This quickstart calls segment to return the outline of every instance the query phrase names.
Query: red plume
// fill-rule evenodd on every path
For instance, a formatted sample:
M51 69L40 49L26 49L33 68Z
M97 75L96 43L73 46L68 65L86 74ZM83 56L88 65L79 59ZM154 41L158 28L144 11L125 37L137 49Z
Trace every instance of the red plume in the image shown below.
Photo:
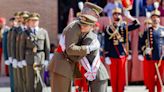
M133 5L133 0L122 0L122 4L124 9L131 10Z

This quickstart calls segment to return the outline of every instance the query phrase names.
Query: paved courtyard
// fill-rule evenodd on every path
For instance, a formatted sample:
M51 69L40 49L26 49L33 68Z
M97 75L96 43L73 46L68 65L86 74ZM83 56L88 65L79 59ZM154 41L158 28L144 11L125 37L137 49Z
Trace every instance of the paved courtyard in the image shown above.
M148 92L145 88L144 86L130 86L129 88L124 91L125 92ZM8 87L0 87L0 92L10 92L10 88ZM111 89L111 87L108 87L108 92L112 92ZM74 90L74 88L73 86L72 92L76 92ZM48 92L51 92L50 89L51 88L48 88ZM45 92L47 92L46 90Z
M0 77L0 92L10 92L9 83L9 78L7 77ZM130 87L126 87L124 92L148 92L145 88L145 86L128 86ZM113 92L111 90L111 86L108 87L108 92ZM52 92L50 90L50 87L48 87L48 92ZM72 92L76 92L74 90L74 87L72 87ZM45 92L47 92L46 90ZM163 92L164 92L164 91L163 90Z

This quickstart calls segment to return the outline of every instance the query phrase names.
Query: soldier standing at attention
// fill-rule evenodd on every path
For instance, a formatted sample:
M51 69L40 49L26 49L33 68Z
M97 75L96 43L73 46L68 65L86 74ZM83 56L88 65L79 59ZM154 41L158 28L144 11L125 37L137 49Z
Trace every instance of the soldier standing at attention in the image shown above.
M15 30L17 30L16 43L16 56L18 69L17 67L17 72L18 76L17 74L18 78L18 92L26 92L26 86L25 88L26 81L25 72L25 68L23 66L27 65L26 62L21 61L20 58L20 54L21 56L20 51L20 39L21 41L20 37L23 32L27 29L26 22L26 20L29 16L29 12L28 11L24 11L20 13L20 22L18 28Z
M78 72L74 73L75 65L75 63L80 61L80 59L88 54L93 51L99 48L99 47L96 43L89 45L77 45L77 44L80 40L81 39L84 31L91 31L92 28L93 30L93 26L86 24L87 25L82 25L80 21L86 22L86 18L85 17L81 19L77 19L70 23L64 30L60 39L58 48L57 49L51 61L49 66L51 79L51 91L54 92L71 92L71 82L73 78L73 74L78 74L76 73ZM81 10L81 14L85 14L93 18L90 18L92 19L87 21L92 22L90 23L97 22L93 19L98 18L101 8L98 6L94 4L87 2L86 2L82 11Z
M11 33L10 42L9 40L11 47L10 45L11 49L11 57L9 57L9 60L12 61L13 70L14 78L14 92L18 92L18 71L17 73L18 68L18 64L16 56L16 41L17 43L16 39L18 32L17 28L18 28L19 24L21 23L20 20L20 13L22 12L18 12L14 14L16 15L15 16L18 21L18 26L16 27L13 27L12 31L11 29Z
M49 60L50 45L49 38L47 31L44 29L39 27L39 23L40 15L37 13L31 13L29 16L27 25L28 23L29 28L24 31L21 35L20 49L21 61L27 62L26 63L27 65L25 66L26 70L26 84L27 92L42 92L42 86L39 78L38 77L38 76L43 77L42 75L43 73L43 66L46 67L47 67ZM36 75L37 71L39 71L39 75Z
M7 59L5 62L5 64L9 66L9 72L10 82L11 92L14 92L14 82L13 69L12 64L11 51L11 33L14 28L16 28L17 24L17 21L15 17L13 17L9 19L10 24L10 28L7 34L7 39L6 40L8 41L3 41L7 43L5 44L8 46L4 46L4 51L6 47L7 49L7 53L6 51L7 56L6 60Z
M109 65L111 78L112 92L122 92L124 91L124 87L126 82L125 81L126 76L125 75L125 66L127 57L127 53L130 53L126 51L125 44L127 39L126 38L126 30L128 26L128 31L131 31L138 28L140 25L137 19L133 18L130 14L129 11L127 11L124 13L125 17L126 17L132 21L132 23L131 25L127 25L126 23L122 21L122 15L121 17L122 12L121 9L116 7L112 12L113 17L112 20L112 24L109 25L104 32L105 32L105 46L104 48L106 53L105 58L105 62Z
M146 84L145 84L149 91L150 92L155 92L155 85L157 85L157 92L162 92L162 82L161 84L159 83L163 81L159 78L163 78L163 72L164 62L163 64L164 57L163 59L164 51L164 27L160 25L160 11L156 9L156 10L153 11L151 15L152 25L145 31L143 35L142 40L141 46L144 53L145 59L145 61L147 65L146 70L144 70L144 73L146 73L148 77L147 78L149 79L146 79ZM155 67L155 65L156 64L159 66ZM157 71L158 69L158 73ZM158 74L159 72L159 76Z

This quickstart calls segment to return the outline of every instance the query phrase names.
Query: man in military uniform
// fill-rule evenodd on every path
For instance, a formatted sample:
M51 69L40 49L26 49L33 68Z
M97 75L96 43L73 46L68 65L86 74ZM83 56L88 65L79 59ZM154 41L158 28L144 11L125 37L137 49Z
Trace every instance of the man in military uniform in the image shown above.
M141 41L142 48L140 49L142 49L145 56L145 62L147 62L147 66L146 68L148 69L144 70L144 74L145 73L149 74L146 76L148 76L146 80L147 80L147 83L145 84L148 88L149 92L154 92L155 90L155 85L157 85L157 92L162 92L162 82L161 78L163 77L163 72L164 62L163 64L164 57L163 59L164 51L164 27L160 25L160 11L158 11L157 9L153 11L151 15L152 24L153 25L149 27L144 33L142 39L144 41ZM158 65L156 68L155 65Z
M141 50L143 45L143 43L145 43L143 39L142 39L144 31L147 31L149 27L153 26L152 25L152 23L151 19L147 18L148 19L145 19L144 23L144 27L145 27L143 32L139 32L139 36L138 45L138 59L139 61L143 61L143 75L144 83L147 87L148 82L148 78L149 76L148 72L146 72L148 68L146 67L149 67L147 63L148 63L147 60L144 60L143 51Z
M42 92L42 85L40 81L42 81L37 77L42 77L43 70L43 66L46 67L47 67L49 59L50 46L49 37L47 31L44 29L39 27L39 21L40 15L37 13L31 13L29 16L28 20L28 24L29 28L22 33L21 36L20 49L21 61L25 62L28 65L24 66L26 67L26 84L27 92ZM39 71L39 75L38 73Z
M125 44L127 40L126 38L127 36L127 27L129 32L130 31L131 31L138 28L140 25L137 19L133 18L130 14L129 11L124 11L124 16L132 21L132 23L131 25L127 25L125 21L124 23L122 20L122 15L121 17L122 12L121 9L116 7L112 12L113 15L112 24L108 26L107 27L105 31L105 48L104 48L106 53L105 58L105 62L109 65L111 78L112 92L122 92L124 91L125 81L126 76L125 73L125 66L128 52L126 51Z
M84 34L84 32L91 31L91 28L92 30L93 26L87 24L85 25L81 25L81 21L86 22L86 17L84 17L82 19L78 19L69 24L64 30L61 36L58 48L57 48L56 52L55 52L51 62L50 63L49 67L51 75L51 88L52 92L70 92L71 90L71 83L73 76L75 67L75 63L80 61L80 59L88 54L93 51L99 48L100 47L96 45L100 43L97 43L89 45L77 45L77 44L80 40L80 38L83 38ZM101 8L91 3L86 2L82 11L81 14L89 14L87 15L93 18L89 18L87 17L89 19L88 22L90 23L94 23L98 20L95 19L98 17L101 10ZM76 71L75 75L77 73Z
M18 28L15 30L17 30L16 43L16 56L18 69L17 67L18 84L18 92L26 92L26 86L25 88L26 81L25 72L25 68L22 66L24 66L27 64L23 62L20 60L20 47L21 49L20 44L20 39L21 41L20 37L23 32L27 29L26 22L26 20L29 16L29 12L28 11L24 11L20 13L20 22Z
M17 69L18 71L18 65L16 55L16 50L17 52L16 48L17 50L16 45L16 41L17 43L16 39L18 32L17 28L19 25L19 23L17 27L13 27L11 31L11 35L10 33L9 36L10 34L9 39L10 37L9 41L10 45L9 43L10 46L9 47L11 51L10 50L11 54L11 57L9 57L9 61L13 62L12 63L13 68L14 80L14 91L17 92L18 92L18 74ZM20 19L20 13L22 12L17 12L16 14L15 12L15 17L17 20L18 22Z
M105 67L101 61L100 58L100 54L99 49L95 49L97 50L93 51L89 54L81 59L81 62L80 62L86 71L86 73L84 75L89 82L89 86L91 90L91 92L107 92L108 81L108 77L109 79L108 73ZM87 29L86 32L84 32L85 37L81 40L81 44L80 42L77 44L82 45L87 45L96 44L96 40L98 43L99 41L97 38L97 37L96 33L93 32L94 28L92 31L87 32ZM91 69L87 69L87 68L84 63L88 63L88 65L89 65L93 68ZM95 23L92 24L86 21L85 23L84 21L84 24L93 25L94 27ZM82 15L78 17L84 17L88 18L90 17L86 15ZM91 79L93 78L90 79L91 76L94 77L93 76L95 77L95 79ZM94 70L94 67L97 66L97 70ZM95 71L96 75L93 74L93 75L91 74L93 73L94 73ZM80 22L83 24L83 21ZM89 73L88 75L87 77L87 73ZM91 75L90 77L90 73Z
M15 17L13 17L9 19L10 25L10 29L6 32L2 35L4 35L3 44L3 49L5 50L3 50L5 62L5 64L9 66L9 72L10 82L11 92L14 92L14 83L13 70L11 56L11 44L10 46L11 42L10 44L11 40L11 37L10 39L11 35L11 32L14 27L17 26L17 21Z

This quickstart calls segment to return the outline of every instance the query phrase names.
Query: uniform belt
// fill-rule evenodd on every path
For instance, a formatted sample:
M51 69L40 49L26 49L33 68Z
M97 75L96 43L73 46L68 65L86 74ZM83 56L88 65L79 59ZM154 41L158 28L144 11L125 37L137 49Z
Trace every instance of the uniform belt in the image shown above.
M32 48L26 48L26 50L30 51L34 51L33 50ZM37 53L42 52L44 52L44 50L37 50Z
M42 52L44 52L44 50L37 50L37 53Z

